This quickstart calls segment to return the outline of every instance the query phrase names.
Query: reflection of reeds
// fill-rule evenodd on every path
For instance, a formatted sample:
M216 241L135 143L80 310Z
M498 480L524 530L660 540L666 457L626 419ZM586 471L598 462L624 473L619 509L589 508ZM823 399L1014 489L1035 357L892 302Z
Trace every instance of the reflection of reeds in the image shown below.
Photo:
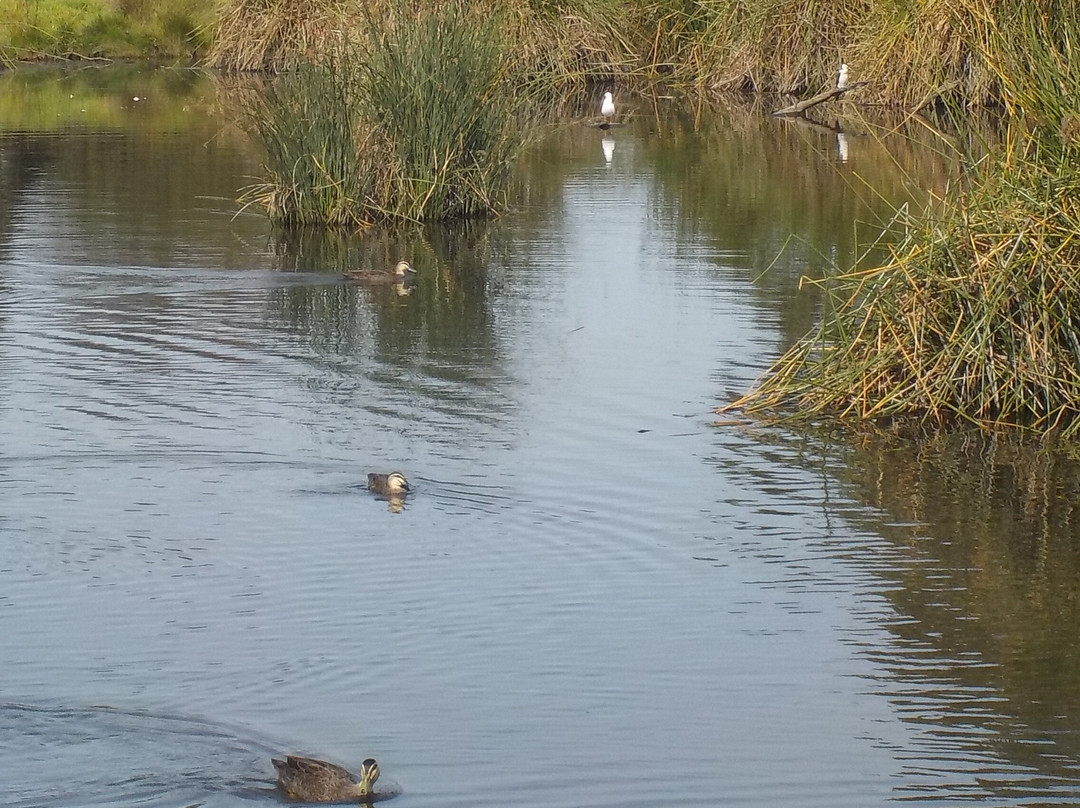
M446 4L435 10L414 15L403 12L372 21L367 45L334 49L329 55L289 70L247 106L247 120L267 155L268 181L249 190L246 199L263 206L275 221L292 225L366 226L381 220L404 221L441 220L490 214L505 205L511 163L530 133L523 115L522 95L508 81L503 41L493 17L479 17L458 4Z
M940 721L955 729L950 716L962 713L976 730L973 740L1016 764L1039 772L1039 777L1075 791L1076 771L1072 764L1080 750L1080 734L1062 731L1062 720L1080 695L1080 604L1076 583L1080 579L1079 464L1058 450L1011 437L963 433L909 441L882 434L867 435L857 448L849 445L824 450L846 493L871 506L867 520L855 517L871 535L881 535L892 550L877 544L865 555L865 565L883 578L880 591L901 617L888 623L898 638L886 666L905 675L911 697L922 689L928 696L916 719L922 724ZM968 700L940 699L943 681L959 681L966 693L987 692L995 701L994 710L972 710ZM988 787L1002 786L989 777Z

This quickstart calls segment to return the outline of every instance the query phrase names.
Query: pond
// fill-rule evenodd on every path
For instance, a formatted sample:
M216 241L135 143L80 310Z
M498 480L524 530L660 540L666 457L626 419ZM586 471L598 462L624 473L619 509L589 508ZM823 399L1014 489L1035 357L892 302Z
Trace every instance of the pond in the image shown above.
M819 302L797 280L851 260L913 186L938 187L948 171L934 151L851 124L844 136L737 108L689 108L671 99L621 99L630 122L607 133L571 122L550 134L520 167L519 205L496 222L371 234L364 238L274 235L261 215L234 202L259 173L259 157L233 122L234 89L197 72L122 67L78 71L28 70L0 75L0 745L6 806L227 806L279 803L269 756L291 751L358 766L369 755L401 789L397 808L632 808L636 806L868 806L887 802L1080 805L1080 568L1077 464L1067 458L965 437L909 445L716 423L712 408L743 392L779 352L813 324ZM390 265L402 256L419 270L409 293L342 282L350 265ZM367 472L401 470L416 489L401 503L365 491Z

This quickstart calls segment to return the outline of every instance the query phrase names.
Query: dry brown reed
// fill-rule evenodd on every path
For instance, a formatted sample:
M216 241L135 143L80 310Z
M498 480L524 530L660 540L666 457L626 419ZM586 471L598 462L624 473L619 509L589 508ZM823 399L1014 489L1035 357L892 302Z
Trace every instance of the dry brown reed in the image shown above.
M919 108L947 101L972 106L1006 101L1001 72L988 56L1007 47L1008 35L1034 15L1066 29L1076 21L1065 0L939 0L917 4L871 0L717 0L694 3L671 0L468 0L467 6L483 15L498 15L506 35L516 43L514 59L518 76L544 79L558 87L603 79L630 82L659 78L718 91L744 90L787 93L816 92L834 80L841 61L850 64L852 77L869 83L859 93L860 101ZM343 41L362 44L370 29L369 22L393 13L431 11L454 0L225 0L209 65L232 70L277 70L326 52Z
M464 5L479 18L498 18L506 39L515 43L512 55L516 73L533 81L541 79L561 85L632 72L639 63L640 46L626 36L637 29L643 12L621 1L581 0L573 5L516 0L412 0L227 0L221 14L215 43L206 60L210 67L234 71L266 70L281 71L306 60L317 59L342 46L368 47L381 19L411 17L418 19L447 7Z
M280 71L340 48L350 27L347 4L341 0L233 0L224 4L219 16L215 38L206 60L208 66L229 71Z

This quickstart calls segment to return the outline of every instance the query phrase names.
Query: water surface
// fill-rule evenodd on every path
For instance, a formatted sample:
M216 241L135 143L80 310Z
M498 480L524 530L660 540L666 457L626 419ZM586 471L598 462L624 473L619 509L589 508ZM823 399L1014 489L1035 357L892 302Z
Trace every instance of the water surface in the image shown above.
M229 94L201 75L127 69L2 76L0 268L0 745L10 806L273 805L271 753L309 752L355 766L369 754L404 788L396 807L861 806L889 803L1078 804L1078 576L1075 464L983 445L865 446L745 427L714 427L713 406L743 391L781 349L813 323L816 302L797 279L851 259L889 208L864 190L871 180L886 198L904 198L897 161L934 184L945 172L933 155L853 130L842 150L835 133L740 112L632 105L632 123L606 134L579 124L552 134L521 169L521 204L497 222L351 238L278 237L255 211L237 212L236 191L259 173L259 157L228 118ZM404 254L420 272L411 295L341 283L344 267L388 264ZM401 469L418 489L400 508L363 490L367 471Z

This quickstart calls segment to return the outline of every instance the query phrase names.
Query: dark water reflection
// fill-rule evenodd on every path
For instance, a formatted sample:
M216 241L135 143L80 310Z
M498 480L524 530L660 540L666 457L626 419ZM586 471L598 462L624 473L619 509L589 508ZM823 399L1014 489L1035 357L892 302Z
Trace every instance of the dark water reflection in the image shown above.
M904 651L875 654L886 667L911 683L896 705L940 744L943 768L965 768L968 755L981 755L990 737L995 751L1018 768L987 780L993 791L1014 799L1023 796L1029 776L1036 771L1049 790L1075 796L1080 760L1080 714L1080 634L1080 523L1077 519L1080 465L1068 456L1004 441L967 435L927 440L914 446L876 438L849 455L848 471L840 475L859 496L891 515L895 522L878 529L908 564L882 572L895 585L888 596L899 612L912 618L893 628ZM943 670L939 659L955 661Z
M271 801L269 754L297 750L355 765L369 754L405 789L395 806L875 805L886 801L1077 804L1075 468L1066 460L966 445L836 447L824 440L712 426L711 406L744 388L815 315L814 297L797 291L798 276L852 260L861 234L889 211L866 185L897 201L906 197L905 172L932 187L945 170L932 154L874 139L854 122L842 161L835 131L796 127L736 110L686 113L641 102L629 125L606 134L576 125L555 133L521 167L521 207L498 222L351 237L274 236L255 213L235 215L234 192L257 172L258 160L228 120L228 97L205 75L130 70L6 75L0 91L0 219L0 743L11 805L237 805ZM343 283L343 268L387 265L404 254L420 271L410 293ZM401 468L418 488L399 508L362 490L367 471Z

